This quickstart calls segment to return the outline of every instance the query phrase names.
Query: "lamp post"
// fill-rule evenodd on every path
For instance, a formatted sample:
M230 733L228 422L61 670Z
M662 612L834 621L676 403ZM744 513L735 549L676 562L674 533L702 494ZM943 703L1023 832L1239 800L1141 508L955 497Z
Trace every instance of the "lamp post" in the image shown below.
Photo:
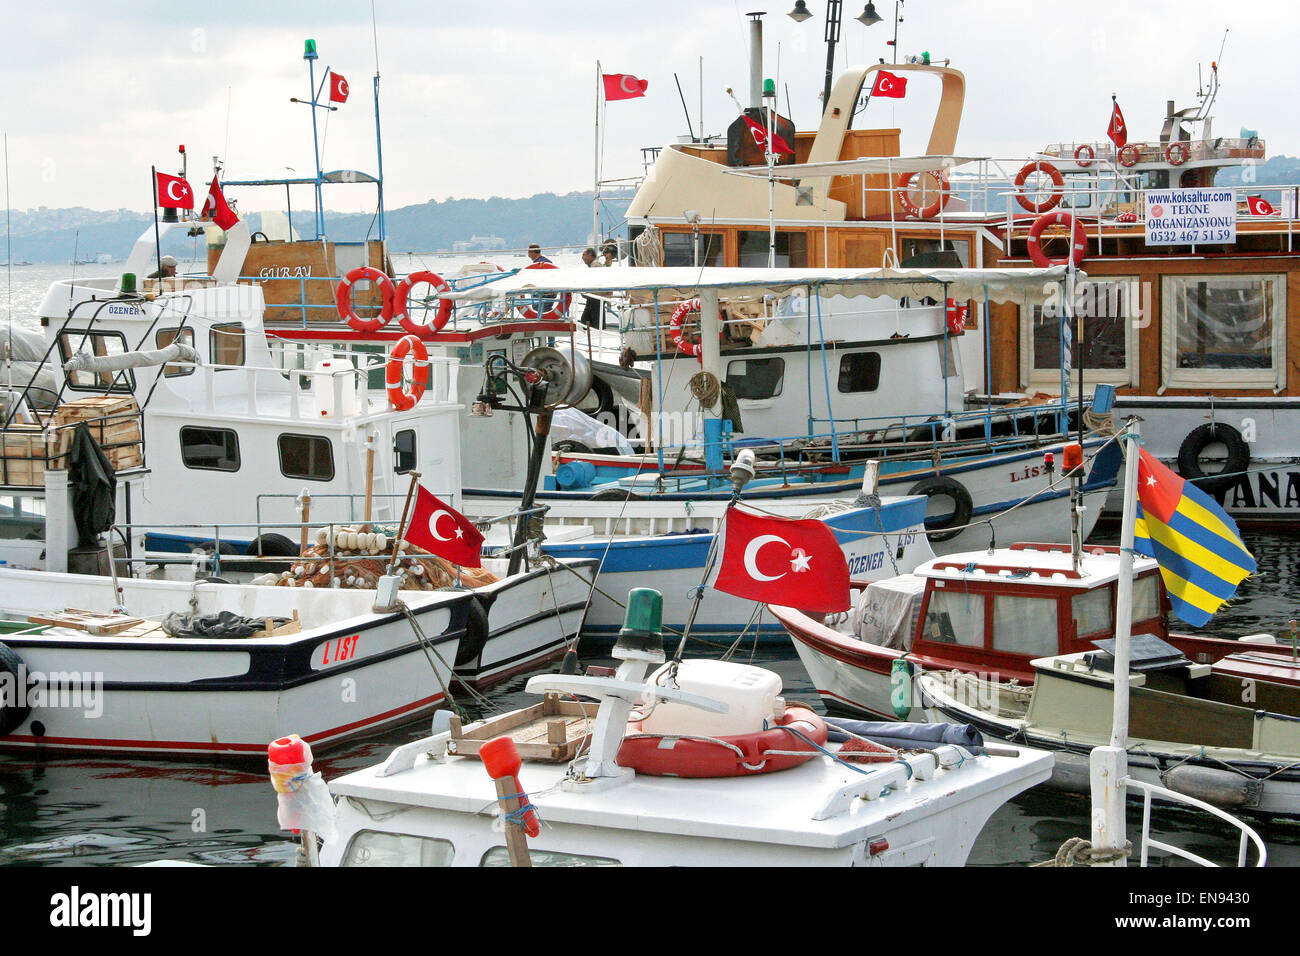
M828 0L824 37L827 44L827 55L823 95L823 112L829 104L832 83L835 45L839 42L842 13L842 0ZM870 26L882 20L876 11L873 2L868 2L862 14L854 18L865 26ZM813 16L807 8L806 0L796 0L794 9L787 15L800 24ZM902 19L898 15L898 8L903 0L897 0L895 16L895 48L897 36L897 23ZM895 49L895 63L897 54Z

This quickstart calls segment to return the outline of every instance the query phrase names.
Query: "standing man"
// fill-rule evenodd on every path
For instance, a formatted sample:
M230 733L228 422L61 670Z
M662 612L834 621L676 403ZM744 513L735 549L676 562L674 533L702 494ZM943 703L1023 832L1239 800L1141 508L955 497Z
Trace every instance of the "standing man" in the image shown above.
M602 302L593 295L585 295L584 308L580 320L591 328L603 328L602 313ZM581 255L583 263L589 268L603 267L605 263L599 260L594 248L588 247Z
M538 243L533 243L528 246L527 254L533 264L543 263L546 264L552 264L551 260L545 256L541 254L541 247Z

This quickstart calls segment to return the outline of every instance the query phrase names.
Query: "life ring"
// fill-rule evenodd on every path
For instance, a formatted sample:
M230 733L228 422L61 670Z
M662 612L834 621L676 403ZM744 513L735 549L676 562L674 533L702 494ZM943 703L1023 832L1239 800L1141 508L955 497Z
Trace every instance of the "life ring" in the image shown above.
M542 319L550 320L562 318L568 311L572 298L571 293L562 293L551 308L540 315ZM540 318L537 310L529 306L521 310L522 317L530 320ZM554 263L538 262L524 267L526 269L554 269L558 268Z
M388 400L395 411L405 411L415 406L420 400L425 390L427 374L421 374L422 369L427 369L429 363L425 345L416 335L408 334L399 339L393 348L386 366L386 385ZM414 367L409 390L405 387L404 378L405 359L408 353L412 354Z
M1074 150L1074 155L1077 165L1082 168L1090 167L1095 157L1095 149L1089 144L1082 144Z
M31 708L27 703L26 687L22 683L19 676L27 671L20 657L5 644L0 643L0 672L6 672L10 675L9 681L14 690L13 703L6 704L5 700L9 695L0 695L0 737L6 736L22 724L29 716Z
M405 331L417 335L425 335L442 329L447 323L452 312L454 303L450 296L450 289L441 277L429 271L417 271L406 276L397 285L394 298L393 315ZM421 323L414 320L408 315L408 301L411 288L420 283L426 283L433 287L434 293L441 295L438 311L431 323Z
M1182 142L1173 142L1167 148L1165 152L1166 158L1170 165L1175 166L1180 166L1186 163L1190 154L1187 144Z
M1087 245L1087 236L1081 221L1071 213L1060 211L1040 216L1031 227L1027 239L1027 250L1032 261L1038 266L1044 268L1051 266L1063 265L1072 260L1076 268L1084 261ZM1042 234L1049 225L1067 225L1071 228L1071 253L1067 258L1050 259L1041 248Z
M927 497L950 497L954 503L953 513L943 520L932 520L928 518L924 521L928 539L932 542L943 542L956 537L970 521L973 513L973 503L969 492L960 482L953 478L942 476L933 476L920 480L908 491L908 495L923 495Z
M759 733L694 739L666 734L640 734L641 722L633 721L628 723L629 736L621 743L616 760L619 765L647 775L704 778L743 776L777 771L797 766L816 756L828 738L828 728L824 720L812 710L799 705L788 705L785 712L772 728ZM805 737L815 742L816 748Z
M678 351L690 357L702 358L702 344L685 339L682 328L683 318L690 312L700 312L701 302L698 297L681 302L675 309L670 320L669 327L670 339Z
M1127 168L1135 166L1140 158L1140 151L1137 145L1133 144L1127 144L1119 150L1118 157L1120 165Z
M1216 494L1228 491L1240 481L1250 465L1251 459L1248 446L1240 432L1231 425L1215 422L1210 422L1197 427L1187 435L1180 446L1177 459L1179 473L1184 479L1191 480L1196 486L1210 494ZM1216 443L1223 444L1227 451L1227 458L1221 472L1207 473L1200 466L1200 455L1209 446Z
M1064 180L1062 174L1053 164L1043 161L1028 163L1021 168L1014 180L1017 202L1030 213L1039 214L1045 213L1056 207L1061 201L1064 195ZM1045 173L1051 180L1054 188L1050 196L1042 202L1031 201L1023 191L1027 178L1035 172Z
M949 298L946 301L946 316L948 333L954 336L963 334L969 307L967 303L958 304L955 299Z
M355 330L363 332L377 332L387 324L393 313L395 289L392 280L381 270L366 265L352 270L345 275L336 290L336 304L339 315ZM382 305L380 315L366 320L358 316L352 303L352 284L360 280L369 280L378 284L382 295Z
M905 215L920 219L929 219L935 217L947 204L951 197L950 184L941 171L928 171L920 173L904 172L897 178L895 186L899 204ZM931 204L920 208L909 196L913 177L932 176L938 183L938 197Z

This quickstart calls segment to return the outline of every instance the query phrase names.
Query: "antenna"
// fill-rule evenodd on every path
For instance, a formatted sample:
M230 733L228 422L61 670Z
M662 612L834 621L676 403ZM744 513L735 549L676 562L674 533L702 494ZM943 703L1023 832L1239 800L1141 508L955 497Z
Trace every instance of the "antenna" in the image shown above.
M688 127L688 132L693 143L697 141L691 125L691 121L688 109L684 97L679 79L676 72L674 72L674 78L684 110Z

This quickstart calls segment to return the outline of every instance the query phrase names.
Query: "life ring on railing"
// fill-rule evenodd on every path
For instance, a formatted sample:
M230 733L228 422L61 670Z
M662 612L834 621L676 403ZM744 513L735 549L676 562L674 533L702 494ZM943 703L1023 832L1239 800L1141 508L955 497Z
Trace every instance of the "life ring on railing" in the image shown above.
M451 315L454 303L450 296L450 289L445 281L437 274L427 271L417 271L406 276L398 283L394 297L393 316L404 330L415 335L424 335L443 329ZM412 288L419 283L426 283L433 287L434 293L440 295L438 311L431 323L421 323L411 319L407 311L409 295Z
M1214 494L1228 491L1240 481L1252 462L1248 446L1240 432L1232 426L1217 422L1210 422L1199 426L1191 431L1180 445L1177 459L1179 474L1207 493ZM1200 466L1200 455L1209 446L1218 443L1225 446L1227 457L1221 472L1207 473Z
M951 197L950 184L941 171L926 171L924 172L904 172L896 179L895 188L899 204L905 214L918 219L930 219L937 215L947 204ZM918 206L910 197L912 179L919 176L930 176L938 182L938 196L934 202L924 207Z
M1081 144L1074 152L1074 157L1078 166L1082 168L1090 167L1095 157L1095 149L1089 144ZM1084 158L1086 153L1086 159Z
M946 301L946 314L947 328L950 334L954 336L963 334L968 313L969 307L967 303L957 304L956 300L949 297Z
M393 348L386 366L386 388L390 405L397 411L405 411L415 406L421 399L425 390L429 362L426 347L416 335L408 334L399 339ZM414 369L408 390L404 381L405 359L409 352L412 356Z
M1037 266L1045 268L1050 266L1063 265L1072 260L1075 267L1080 266L1085 258L1087 243L1087 237L1081 220L1069 212L1058 211L1040 216L1031 227L1027 239L1027 248L1030 258ZM1049 258L1041 249L1041 238L1044 231L1049 225L1070 225L1071 235L1071 251L1070 256L1058 259Z
M743 776L784 770L801 764L816 756L828 740L829 731L824 719L804 706L791 704L770 729L754 734L690 738L667 734L642 734L640 721L628 722L628 733L619 748L616 761L619 765L647 775L704 778Z
M344 276L336 290L336 304L339 315L355 330L363 332L376 332L383 328L389 321L393 313L395 289L392 280L381 270L367 266L353 268ZM378 284L382 295L382 305L380 315L366 320L358 316L352 303L352 284L360 280L369 280Z
M1064 195L1064 179L1059 170L1051 163L1044 161L1029 162L1021 168L1014 180L1017 202L1028 212L1039 214L1045 213L1056 207L1061 201ZM1024 191L1026 180L1035 172L1040 172L1051 178L1053 190L1049 197L1042 202L1030 201Z
M943 476L933 476L917 482L908 492L909 495L923 495L928 498L943 497L950 498L954 504L953 512L947 517L941 520L932 520L927 517L924 522L928 539L932 542L943 542L956 537L970 521L973 513L973 502L969 491L956 479Z
M568 311L572 297L571 293L562 293L558 298L553 306L540 315L540 318L548 320L562 318ZM554 269L558 268L555 264L547 262L537 262L524 267L524 269ZM539 312L530 306L521 309L522 317L530 320L539 318Z
M1140 158L1140 151L1137 145L1133 144L1128 144L1120 148L1118 155L1118 159L1121 166L1128 168L1136 165Z
M1173 142L1167 148L1165 152L1166 158L1170 165L1175 166L1180 166L1186 163L1190 155L1189 149L1186 143L1180 142Z
M684 337L682 326L683 319L690 312L699 312L701 308L701 302L698 297L681 302L674 311L670 319L669 328L670 339L678 351L688 356L702 359L702 344L697 342L691 342Z

